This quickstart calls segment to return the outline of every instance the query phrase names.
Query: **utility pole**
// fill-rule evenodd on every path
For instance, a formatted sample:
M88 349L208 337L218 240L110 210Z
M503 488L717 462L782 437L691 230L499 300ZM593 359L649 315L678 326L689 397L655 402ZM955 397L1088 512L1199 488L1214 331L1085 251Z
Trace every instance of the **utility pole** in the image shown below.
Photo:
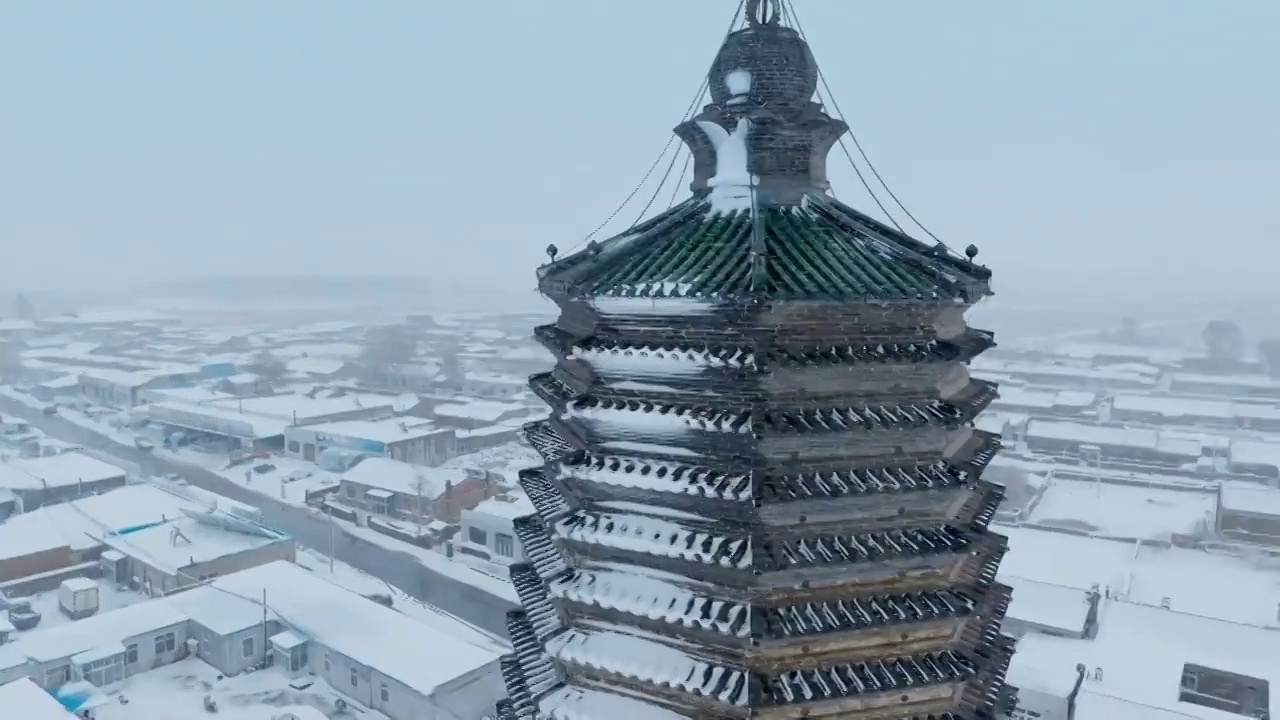
M336 522L333 515L332 508L326 505L326 508L329 519L329 568L332 575L334 573L335 557L336 552L335 541L335 530Z
M263 652L262 666L264 669L267 665L268 641L268 616L267 593L265 586L262 593L263 620L262 618L263 632L262 642Z

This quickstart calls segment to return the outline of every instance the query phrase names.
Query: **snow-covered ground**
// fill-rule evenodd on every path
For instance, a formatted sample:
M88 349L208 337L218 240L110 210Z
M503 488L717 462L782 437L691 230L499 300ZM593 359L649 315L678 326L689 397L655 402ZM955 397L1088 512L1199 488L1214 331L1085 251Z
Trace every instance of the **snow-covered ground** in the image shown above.
M273 456L233 467L226 467L230 458L192 451L180 451L176 453L162 451L178 462L198 464L236 483L243 484L250 489L297 506L306 506L306 493L338 485L338 475L322 470L313 463L298 459L279 456Z
M127 678L119 686L108 691L113 700L95 709L96 720L173 720L177 718L215 717L219 720L273 720L291 711L300 720L317 720L321 718L359 718L363 720L388 720L383 713L357 706L352 700L335 691L319 678L305 675L292 683L283 673L271 669L222 678L219 671L197 659L188 659ZM216 716L206 713L203 702L207 695L217 704ZM336 702L341 697L350 708L341 713L336 710Z
M33 609L42 615L40 622L31 632L40 631L75 621L60 610L58 599L58 592L56 588L51 590L24 596L13 593L8 594L11 600L24 600L30 602ZM99 608L96 614L102 614L147 600L146 595L126 589L122 590L112 585L99 582Z
M1154 539L1167 539L1171 533L1190 534L1202 533L1211 525L1215 507L1215 495L1205 492L1179 491L1155 488L1053 478L1027 521L1034 523L1084 531L1115 537Z

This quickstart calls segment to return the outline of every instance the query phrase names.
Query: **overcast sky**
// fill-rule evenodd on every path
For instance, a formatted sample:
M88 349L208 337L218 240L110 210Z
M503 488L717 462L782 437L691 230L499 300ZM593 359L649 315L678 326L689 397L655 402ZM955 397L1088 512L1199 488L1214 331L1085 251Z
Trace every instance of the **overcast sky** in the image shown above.
M547 243L573 247L622 201L660 151L694 95L737 3L732 0L521 0L90 2L0 0L0 285L23 288L215 273L417 273L529 286ZM956 248L975 242L1006 288L1123 281L1155 291L1194 282L1201 293L1276 281L1280 176L1280 3L1275 0L928 0L884 2L796 0L797 10L838 103L884 177L916 217ZM864 209L878 213L837 150L830 164L837 195ZM608 228L618 232L635 219L652 186ZM656 203L667 206L671 184Z

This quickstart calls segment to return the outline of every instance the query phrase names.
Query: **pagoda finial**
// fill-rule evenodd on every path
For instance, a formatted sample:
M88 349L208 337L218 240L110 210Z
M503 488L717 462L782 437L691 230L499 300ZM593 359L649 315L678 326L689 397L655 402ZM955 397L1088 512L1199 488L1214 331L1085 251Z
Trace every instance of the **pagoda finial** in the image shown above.
M752 206L781 206L798 204L805 195L825 193L829 187L826 171L826 154L848 127L842 121L829 117L815 100L819 83L818 67L808 44L797 30L785 24L785 4L780 0L748 0L745 9L747 25L727 35L707 76L711 102L701 113L675 129L690 148L694 159L694 177L691 189L695 194L710 193L718 184L712 180L723 174L723 158L707 129L713 123L731 134L742 118L748 118L752 133L746 139L747 170L738 174L753 178Z
M746 12L747 19L750 25L758 27L778 24L782 15L780 3L776 0L749 0Z

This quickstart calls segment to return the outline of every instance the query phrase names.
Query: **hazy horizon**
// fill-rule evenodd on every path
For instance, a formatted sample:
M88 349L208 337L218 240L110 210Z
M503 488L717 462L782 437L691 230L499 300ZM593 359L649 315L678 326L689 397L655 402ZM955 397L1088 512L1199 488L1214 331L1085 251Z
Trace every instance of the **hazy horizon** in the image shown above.
M0 287L28 290L129 287L132 283L222 275L409 275L479 287L528 288L548 242L568 251L615 209L655 158L684 112L728 24L735 2L474 2L349 5L291 2L200 5L11 3L0 7L0 47L9 111L0 117L6 147L0 169L0 230L9 258L0 268ZM1060 5L994 0L960 6L857 5L796 0L799 15L839 106L890 186L917 218L955 248L975 243L997 276L997 289L1095 292L1103 297L1271 291L1278 226L1270 208L1280 174L1280 142L1270 124L1280 108L1280 93L1265 92L1280 49L1266 40L1280 27L1280 5L1257 0L1220 4L1137 0L1118 6L1096 0ZM837 196L872 215L881 216L837 147L829 161ZM636 218L655 181L599 236L621 231ZM664 209L677 187L669 181L654 205Z

